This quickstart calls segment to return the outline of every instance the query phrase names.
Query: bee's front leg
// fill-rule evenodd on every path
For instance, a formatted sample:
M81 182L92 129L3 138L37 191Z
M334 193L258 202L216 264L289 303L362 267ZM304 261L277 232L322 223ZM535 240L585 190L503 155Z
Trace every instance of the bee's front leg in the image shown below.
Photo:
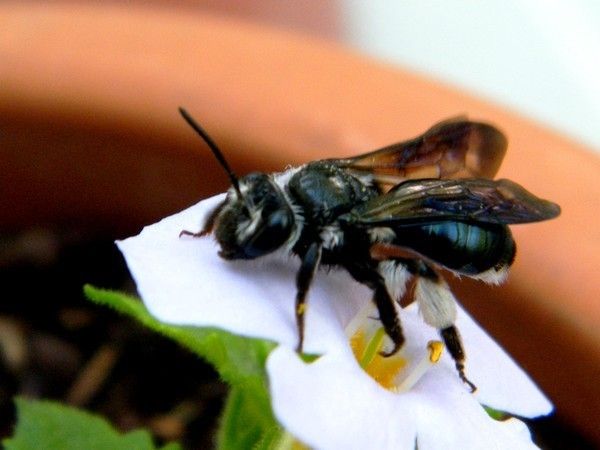
M210 213L207 218L201 230L197 232L193 232L188 230L182 230L179 235L179 237L186 236L190 236L196 238L202 237L210 233L213 229L217 218L219 214L223 208L225 204L225 200L217 205Z
M301 265L296 277L297 292L296 296L295 309L296 322L298 331L298 341L297 352L302 353L304 337L305 314L307 306L306 303L306 298L315 273L320 263L322 252L322 248L321 244L316 242L311 244L302 259Z

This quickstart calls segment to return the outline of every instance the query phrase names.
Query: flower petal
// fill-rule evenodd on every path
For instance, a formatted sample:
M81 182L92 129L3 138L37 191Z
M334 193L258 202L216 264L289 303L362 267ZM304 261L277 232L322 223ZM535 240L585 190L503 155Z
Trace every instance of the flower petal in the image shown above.
M490 418L475 398L462 387L453 370L443 366L427 373L412 391L396 394L382 388L360 369L351 355L344 351L326 354L311 364L304 364L293 351L280 346L270 354L267 364L273 407L276 416L285 428L304 443L320 449L360 449L369 448L414 450L416 441L420 450L454 449L477 450L483 448L535 449L526 426L515 418L501 423Z
M479 389L475 394L480 403L501 411L505 411L520 416L530 418L549 414L553 408L551 403L521 367L517 365L511 357L474 321L469 314L459 307L457 322L457 326L462 336L467 357L466 366L467 375Z
M498 410L524 417L535 417L548 414L552 411L552 405L532 380L513 360L474 320L461 306L457 304L457 327L461 334L466 355L466 375L478 388L474 395L480 403ZM421 358L429 340L440 340L437 330L425 324L419 315L417 304L413 303L400 311L402 325L406 339L402 352L411 363L408 369ZM451 372L458 379L453 360L446 350L438 366ZM371 316L377 315L373 306ZM439 370L437 367L430 370L434 371ZM464 391L469 390L465 384Z
M218 248L212 237L197 238L179 237L181 229L197 231L209 213L224 197L220 195L201 202L186 210L145 228L139 235L117 243L137 284L138 291L151 313L162 321L184 325L213 326L243 335L268 339L293 347L297 345L297 332L294 313L295 279L299 264L298 260L283 254L276 254L253 261L226 261L217 256ZM319 271L309 293L304 350L308 352L321 353L347 344L343 328L363 303L369 300L370 294L368 289L356 283L344 272L335 270L328 273Z
M400 397L382 388L358 367L351 353L343 352L326 354L311 364L304 364L293 351L280 346L270 354L267 363L273 407L276 417L289 432L309 446L321 449L382 449L415 450L416 429L407 403L405 409L398 401Z
M414 413L417 417L417 441L419 450L442 450L458 448L465 450L494 449L534 449L538 447L532 442L528 431L524 424L516 419L511 419L507 421L497 421L490 418L483 408L475 401L473 397L458 384L445 381L451 373L449 371L445 376L438 372L431 371L420 381L418 389L410 394L419 396L418 401L414 401Z

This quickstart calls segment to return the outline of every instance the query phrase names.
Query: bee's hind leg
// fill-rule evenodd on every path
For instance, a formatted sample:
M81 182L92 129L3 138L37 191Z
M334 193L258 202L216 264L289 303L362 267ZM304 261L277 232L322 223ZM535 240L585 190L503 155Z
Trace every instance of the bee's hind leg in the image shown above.
M426 323L438 329L446 347L453 359L460 379L474 392L477 387L465 376L465 354L459 332L455 325L456 317L456 300L449 287L442 277L437 274L433 269L420 260L418 274L415 286L415 298L419 305L420 311Z
M448 350L455 362L455 365L460 378L464 383L468 385L472 393L476 391L477 387L466 377L464 363L465 359L465 355L460 336L457 329L454 325L450 326L440 330L440 333Z

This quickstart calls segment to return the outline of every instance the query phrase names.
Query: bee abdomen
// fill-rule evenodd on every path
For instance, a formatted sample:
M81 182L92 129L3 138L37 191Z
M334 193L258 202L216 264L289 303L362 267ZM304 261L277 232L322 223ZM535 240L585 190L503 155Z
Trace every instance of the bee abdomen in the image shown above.
M411 248L446 268L467 276L476 276L492 269L499 271L504 269L511 264L514 258L516 247L509 228L502 224L461 222L462 221L443 221L439 222L409 226L397 229L397 236L395 242L400 245Z

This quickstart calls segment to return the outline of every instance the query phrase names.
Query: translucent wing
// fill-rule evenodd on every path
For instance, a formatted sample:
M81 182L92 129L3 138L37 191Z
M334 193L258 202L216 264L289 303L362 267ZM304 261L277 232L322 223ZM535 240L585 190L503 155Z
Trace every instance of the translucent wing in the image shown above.
M507 148L507 141L503 133L493 126L484 123L469 121L464 118L456 118L436 124L419 137L351 158L327 160L329 162L359 173L372 175L384 192L390 187L407 179L428 178L493 178L500 166Z
M554 203L538 198L519 185L509 180L492 180L481 178L479 179L452 179L448 180L432 179L408 180L396 186L386 193L354 208L344 219L358 225L371 226L391 226L395 227L423 222L434 222L442 220L456 220L508 224L525 223L546 220L558 216L561 208Z

